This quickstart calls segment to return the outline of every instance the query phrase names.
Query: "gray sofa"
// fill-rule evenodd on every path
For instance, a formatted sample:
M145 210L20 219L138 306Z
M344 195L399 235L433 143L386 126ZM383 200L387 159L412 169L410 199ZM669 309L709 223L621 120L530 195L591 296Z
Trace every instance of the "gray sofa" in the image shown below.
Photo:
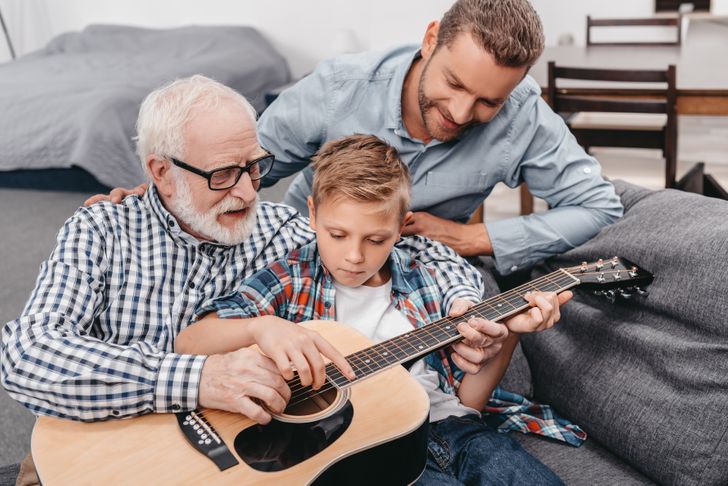
M523 445L570 484L598 485L661 484L688 485L728 485L728 264L728 201L672 190L652 191L619 181L614 182L625 206L625 217L588 242L534 270L539 275L560 267L618 255L633 261L656 275L648 296L610 303L605 299L577 289L575 299L563 308L561 322L551 331L523 337L522 352L517 353L505 381L507 385L530 394L538 400L553 405L560 414L578 423L590 436L579 449L531 436L518 436ZM495 280L487 279L491 292L497 292Z

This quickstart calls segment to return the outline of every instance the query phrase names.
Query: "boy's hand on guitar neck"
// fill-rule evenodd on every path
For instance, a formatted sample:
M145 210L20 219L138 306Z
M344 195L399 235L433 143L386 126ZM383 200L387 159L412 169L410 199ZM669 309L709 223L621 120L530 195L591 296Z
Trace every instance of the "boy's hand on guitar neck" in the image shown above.
M560 319L560 306L568 302L573 296L573 292L567 290L559 294L552 292L530 292L524 295L524 299L531 305L531 308L512 317L506 320L505 323L511 333L521 334L533 332L539 332L553 327Z
M499 353L505 340L511 333L518 334L541 331L552 327L560 318L560 306L569 301L574 294L569 291L558 294L551 292L533 292L523 296L532 307L507 319L502 323L497 323L483 318L471 317L468 321L459 323L458 329L463 336L463 340L452 345L454 352L452 358L456 365L465 372L471 374L477 374L482 368L486 364ZM476 303L463 299L456 299L450 309L449 317L459 317Z
M483 366L499 353L503 342L508 335L508 328L503 324L494 322L483 318L472 317L466 321L458 324L457 328L464 339L451 346L453 350L452 359L459 368L470 374L477 374ZM460 317L476 303L459 298L454 300L449 312L449 317Z

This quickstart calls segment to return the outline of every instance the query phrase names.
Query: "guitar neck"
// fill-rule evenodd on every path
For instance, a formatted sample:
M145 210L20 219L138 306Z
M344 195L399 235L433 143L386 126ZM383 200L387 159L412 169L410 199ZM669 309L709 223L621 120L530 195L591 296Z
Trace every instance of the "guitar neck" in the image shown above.
M461 339L462 336L457 329L457 325L473 317L478 317L493 321L500 321L529 307L528 302L524 299L525 293L537 291L558 293L580 284L580 280L565 270L560 269L547 275L485 300L472 307L462 316L455 318L447 317L357 352L346 357L356 374L356 378L351 381L342 375L338 369L330 362L326 368L326 374L338 388L344 388L386 369L412 360L444 347Z

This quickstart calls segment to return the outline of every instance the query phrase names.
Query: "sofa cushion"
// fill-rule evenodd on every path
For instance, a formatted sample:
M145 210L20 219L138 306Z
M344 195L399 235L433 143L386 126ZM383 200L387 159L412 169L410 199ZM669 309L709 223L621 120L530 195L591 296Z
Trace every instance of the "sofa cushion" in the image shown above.
M611 304L603 298L577 290L575 299L563 308L561 322L551 331L524 336L522 344L534 377L536 398L552 405L565 416L582 426L593 438L651 478L661 483L687 485L726 484L728 477L728 294L728 202L673 190L650 191L618 180L615 184L625 206L625 216L585 244L546 263L537 273L547 273L558 267L620 255L655 274L649 296Z
M532 434L511 434L530 453L551 469L566 485L575 486L579 485L590 486L654 486L655 483L640 473L620 458L603 447L595 440L591 438L578 448L566 446L563 443Z

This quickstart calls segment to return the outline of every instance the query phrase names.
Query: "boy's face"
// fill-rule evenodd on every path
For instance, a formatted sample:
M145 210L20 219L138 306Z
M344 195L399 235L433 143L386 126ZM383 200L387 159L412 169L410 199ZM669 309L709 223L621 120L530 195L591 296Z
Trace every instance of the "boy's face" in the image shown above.
M384 284L389 278L389 269L385 265L393 247L400 237L403 222L400 218L398 201L375 203L366 203L354 201L343 197L333 197L315 207L310 196L308 202L311 228L316 232L319 252L324 265L338 283L353 287L362 285L375 286Z

